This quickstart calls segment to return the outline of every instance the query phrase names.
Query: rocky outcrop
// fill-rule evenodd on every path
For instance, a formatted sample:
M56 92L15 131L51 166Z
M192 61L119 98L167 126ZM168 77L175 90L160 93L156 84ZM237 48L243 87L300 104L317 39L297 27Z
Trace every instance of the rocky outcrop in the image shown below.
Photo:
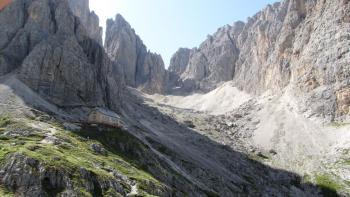
M58 0L43 0L31 1L17 0L0 12L0 38L0 75L15 71L20 79L31 88L49 101L61 107L102 106L106 106L116 110L120 104L120 92L122 88L123 80L120 73L120 68L107 57L101 44L101 29L98 25L98 20L97 16L90 12L88 6L88 1Z
M344 115L350 114L350 87L342 89L338 91L337 92L337 109L339 113Z
M255 94L260 94L268 90L275 92L282 90L288 85L295 86L296 95L304 100L306 106L321 116L334 118L336 97L335 92L349 84L349 66L346 60L350 57L349 48L350 40L348 34L349 24L349 13L350 5L347 0L340 3L336 1L290 0L286 0L268 6L244 23L239 21L232 26L228 25L219 29L215 34L202 43L198 49L193 49L185 71L181 76L182 84L193 90L198 89L206 91L213 89L220 82L233 80L239 89Z
M115 178L116 179L111 178L108 180L104 180L93 172L90 171L83 168L77 170L75 177L69 172L62 169L56 169L53 167L48 167L41 161L19 154L8 155L8 157L5 164L1 166L0 177L0 182L12 191L14 191L23 196L33 197L42 196L84 196L88 193L97 196L102 196L103 193L112 192L112 191L118 196L126 196L128 189L124 186L127 185L126 180ZM74 182L73 178L77 178L78 182ZM77 190L82 187L81 191ZM86 193L81 192L86 190Z
M105 48L110 58L123 68L126 84L132 87L140 88L144 91L150 93L164 93L166 85L166 72L163 61L160 55L149 52L140 38L121 15L117 15L115 20L108 20L106 33Z

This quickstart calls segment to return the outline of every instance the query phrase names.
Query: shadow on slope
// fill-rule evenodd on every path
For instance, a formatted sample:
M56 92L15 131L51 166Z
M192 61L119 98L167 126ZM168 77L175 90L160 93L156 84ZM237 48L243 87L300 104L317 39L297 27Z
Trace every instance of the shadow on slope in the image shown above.
M156 152L159 157L167 158L165 165L169 166L175 171L190 182L205 191L209 191L219 196L225 196L248 195L253 196L265 194L270 195L286 195L290 196L297 195L317 196L320 190L324 196L337 196L337 192L331 187L324 185L318 186L303 182L301 177L294 173L278 169L274 169L270 167L251 159L246 155L231 148L218 143L198 133L182 124L177 122L172 118L161 113L158 109L148 106L141 100L127 94L125 99L128 101L123 107L123 114L128 126L132 126L127 130ZM163 181L158 171L149 167L145 168L153 175ZM142 156L135 159L138 162L142 160ZM168 185L175 185L171 182L167 182Z
M272 168L249 158L248 156L201 135L182 124L177 122L172 118L161 113L158 109L148 106L128 93L124 97L126 102L121 110L128 130L113 129L104 127L95 127L85 126L77 134L85 138L98 141L109 151L122 156L140 169L147 171L163 183L174 189L171 196L180 196L184 194L191 196L199 195L208 196L252 196L267 195L300 196L318 196L319 191L325 196L338 196L334 189L325 184L318 186L302 182L302 176L286 171ZM31 106L33 99L28 99L28 95L24 96L23 91L27 88L23 83L20 90L12 83L1 84L12 90L12 94L18 97L27 105ZM140 187L153 188L147 182ZM50 111L52 108L44 110L57 115L57 111ZM33 92L33 98L41 98ZM59 120L63 117L58 114ZM156 193L154 190L149 193Z

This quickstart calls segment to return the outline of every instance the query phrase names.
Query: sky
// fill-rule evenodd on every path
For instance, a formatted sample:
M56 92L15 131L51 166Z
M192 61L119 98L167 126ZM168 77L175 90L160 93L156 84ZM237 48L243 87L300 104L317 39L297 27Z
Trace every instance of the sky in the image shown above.
M278 0L90 0L90 9L95 11L100 19L100 24L105 31L105 23L108 18L114 18L117 13L121 14L130 24L141 38L150 51L157 53L162 55L166 67L169 65L171 56L181 47L193 48L198 46L206 39L207 35L215 33L218 28L227 24L231 25L236 21L240 20L245 22L248 17L252 16L267 5L275 2Z

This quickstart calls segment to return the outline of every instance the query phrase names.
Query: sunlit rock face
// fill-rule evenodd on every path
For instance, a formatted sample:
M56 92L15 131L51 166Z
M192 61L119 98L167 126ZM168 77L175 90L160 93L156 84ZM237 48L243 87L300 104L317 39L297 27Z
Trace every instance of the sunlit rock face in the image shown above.
M93 12L90 12L89 5L89 0L68 0L69 4L72 11L75 16L79 18L79 21L82 25L79 26L80 30L78 28L79 34L85 34L89 37L93 39L97 42L102 45L102 29L99 25L99 19L97 15L92 11Z
M191 50L186 48L180 48L172 57L170 63L170 65L168 69L169 71L174 73L178 75L181 75L186 69L187 65L188 65L191 53Z
M350 6L348 1L337 2L339 1L289 0L268 6L251 18L245 23L239 22L219 28L215 34L209 37L197 48L191 50L187 65L181 67L180 77L183 85L187 89L208 91L216 87L220 82L233 80L239 89L255 94L260 94L268 90L275 92L283 90L286 86L293 85L298 94L312 110L324 116L332 118L336 113L335 107L336 101L336 91L340 90L349 85L350 69L348 60L350 56L349 49L350 39L348 34L350 26ZM178 67L176 62L172 62L171 68Z
M108 20L107 25L105 45L106 52L108 53L109 57L123 68L126 84L132 87L136 87L148 93L165 93L166 79L167 76L163 61L160 55L149 52L138 35L134 31L129 24L121 15L117 15L115 20Z

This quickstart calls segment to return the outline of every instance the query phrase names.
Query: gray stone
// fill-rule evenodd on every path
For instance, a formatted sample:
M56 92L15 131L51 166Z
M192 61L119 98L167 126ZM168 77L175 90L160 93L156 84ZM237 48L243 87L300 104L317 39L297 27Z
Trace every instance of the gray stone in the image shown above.
M69 4L72 11L74 15L80 19L81 26L80 24L77 30L79 33L77 34L82 34L91 38L97 42L102 46L102 29L99 25L99 19L97 15L93 12L90 12L89 5L89 0L68 0Z
M169 71L174 73L178 75L180 75L185 71L190 59L191 50L186 48L181 48L172 56L168 70Z
M67 130L72 131L80 131L81 130L81 126L80 126L76 124L65 122L67 123L63 123L63 127Z
M296 98L300 98L300 103L321 116L332 119L336 116L345 115L344 110L335 110L336 100L335 92L349 87L350 68L347 61L350 56L349 50L350 38L348 34L349 24L349 7L347 2L339 3L335 1L287 0L269 6L248 19L247 23L239 22L234 23L233 26L227 25L219 29L214 35L210 36L196 49L192 49L185 72L181 73L179 78L174 77L170 79L183 81L175 83L176 86L181 85L187 90L193 91L198 89L206 92L216 88L219 83L226 81L234 81L235 85L241 89L252 94L261 94L268 90L275 92L279 92L287 86L292 86Z
M149 52L140 38L122 16L118 14L114 20L108 20L107 25L105 45L105 49L110 58L123 68L124 76L126 84L132 87L140 88L142 90L149 93L161 93L165 92L166 86L166 78L167 76L163 61L160 55Z
M120 93L123 88L123 78L120 67L109 59L101 44L101 29L98 25L98 18L94 13L90 13L87 0L78 1L72 0L65 1L49 0L27 1L18 0L11 4L0 13L0 35L7 35L0 38L0 75L16 71L17 77L33 90L39 93L42 97L55 104L61 107L78 107L85 106L89 107L102 106L117 110L121 104L121 97ZM9 17L10 13L19 17Z
M91 144L90 147L91 149L94 153L106 156L108 153L100 144Z

